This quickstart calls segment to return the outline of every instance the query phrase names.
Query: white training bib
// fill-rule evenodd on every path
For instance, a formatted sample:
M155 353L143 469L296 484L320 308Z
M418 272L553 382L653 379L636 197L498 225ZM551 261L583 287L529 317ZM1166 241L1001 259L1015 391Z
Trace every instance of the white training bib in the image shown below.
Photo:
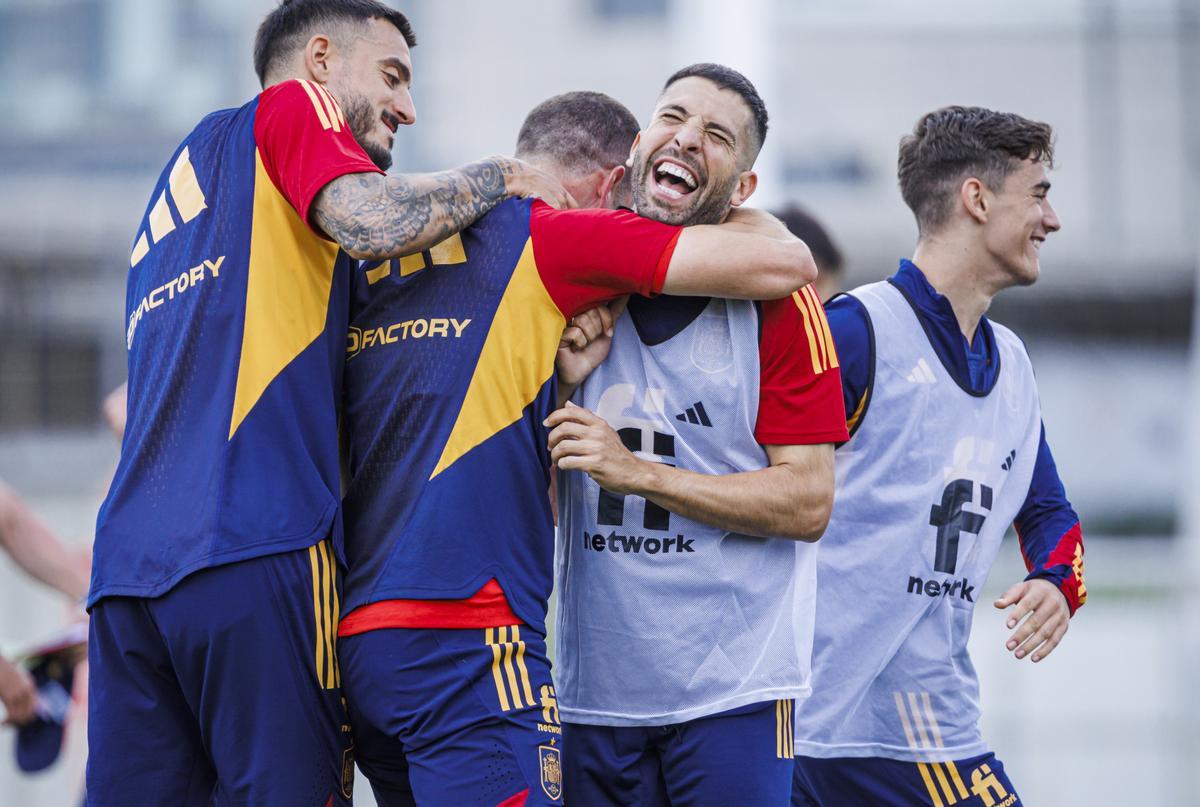
M806 696L808 688L815 561L812 546L784 539L741 536L683 518L639 497L609 494L580 471L559 474L560 518L557 559L558 607L555 676L559 709L563 721L616 726L676 724L757 702ZM679 334L657 345L644 345L627 313L618 322L609 358L586 380L575 401L602 416L639 457L702 473L725 474L766 468L767 456L754 437L759 391L758 313L753 302L714 300Z
M830 524L819 543L816 633L813 649L813 696L796 710L796 754L814 757L881 757L909 761L961 759L987 752L978 728L978 681L966 649L974 609L1004 535L1028 495L1040 438L1040 408L1031 366L1021 341L1005 327L992 323L1000 366L994 387L981 397L963 389L945 369L905 296L889 282L878 282L851 292L864 304L874 329L875 362L867 412L852 440L836 451L836 493Z

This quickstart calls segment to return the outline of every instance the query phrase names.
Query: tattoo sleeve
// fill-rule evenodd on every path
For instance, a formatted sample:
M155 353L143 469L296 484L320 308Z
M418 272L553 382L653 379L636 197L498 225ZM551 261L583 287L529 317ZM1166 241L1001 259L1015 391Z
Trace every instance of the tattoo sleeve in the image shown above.
M354 258L377 259L399 257L421 251L470 225L507 196L506 179L514 170L512 160L496 157L469 164L456 169L437 173L388 176L370 173L348 174L331 181L318 193L312 208L313 221Z

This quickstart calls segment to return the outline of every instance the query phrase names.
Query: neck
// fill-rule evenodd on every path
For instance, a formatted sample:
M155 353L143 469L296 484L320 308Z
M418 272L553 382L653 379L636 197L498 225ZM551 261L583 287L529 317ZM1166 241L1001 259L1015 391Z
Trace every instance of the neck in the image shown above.
M969 248L956 244L952 240L935 237L922 237L918 243L911 261L918 266L934 289L948 299L955 314L960 330L966 339L971 342L982 316L988 309L998 289L993 288L983 280L984 273L979 270L980 260Z

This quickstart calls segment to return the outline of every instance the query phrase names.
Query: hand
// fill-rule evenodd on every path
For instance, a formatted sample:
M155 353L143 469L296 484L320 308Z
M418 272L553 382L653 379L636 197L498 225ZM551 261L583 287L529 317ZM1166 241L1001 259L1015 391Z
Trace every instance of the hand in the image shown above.
M531 197L540 199L556 209L566 209L577 208L578 204L556 177L524 161L514 158L501 158L505 164L505 188L507 195L525 198Z
M105 399L102 406L102 412L106 421L118 439L122 438L126 423L127 409L127 384L123 383L111 392Z
M560 470L583 470L604 489L621 494L636 493L640 488L638 481L654 464L637 458L625 447L616 433L604 420L587 409L568 402L565 407L554 411L543 423L551 429L548 442L552 460Z
M29 673L22 667L0 657L0 700L5 706L7 711L6 724L19 726L29 722L36 716L37 690L33 680Z
M1032 653L1032 661L1036 663L1048 656L1058 645L1069 627L1070 611L1065 597L1059 589L1047 580L1037 578L1012 585L994 604L995 608L1002 610L1015 604L1015 608L1009 616L1007 628L1016 629L1007 642L1006 647L1019 659Z
M610 349L615 323L627 304L629 297L622 297L606 305L598 306L572 318L563 333L557 353L556 362L560 391L566 391L567 398L607 356Z

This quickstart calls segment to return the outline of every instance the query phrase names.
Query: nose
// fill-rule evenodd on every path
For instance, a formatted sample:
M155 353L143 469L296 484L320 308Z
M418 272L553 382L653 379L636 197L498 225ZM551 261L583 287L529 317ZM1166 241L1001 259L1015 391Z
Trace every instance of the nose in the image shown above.
M398 93L392 107L392 111L399 119L402 125L414 125L416 118L415 104L408 88L402 88Z
M679 126L676 132L674 139L677 145L681 151L696 151L700 150L703 140L703 134L699 122L694 119L690 119Z
M1056 211L1048 200L1043 201L1043 225L1047 232L1055 232L1061 229L1061 222Z

